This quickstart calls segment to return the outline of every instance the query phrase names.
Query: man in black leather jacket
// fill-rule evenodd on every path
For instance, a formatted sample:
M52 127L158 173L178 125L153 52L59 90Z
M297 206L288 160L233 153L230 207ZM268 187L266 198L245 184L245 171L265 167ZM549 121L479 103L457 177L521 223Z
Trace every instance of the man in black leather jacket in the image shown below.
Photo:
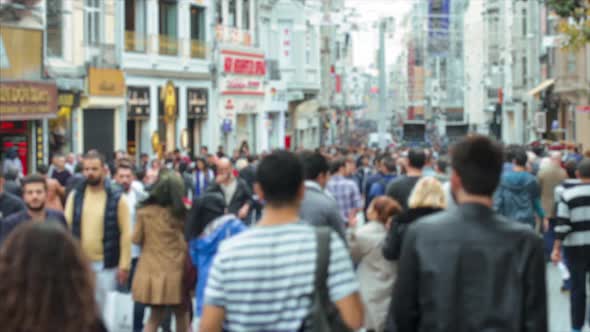
M494 213L492 196L499 182L502 166L502 149L484 136L470 136L453 148L451 184L460 206L450 210L421 219L409 228L403 243L402 253L393 299L393 318L397 326L397 331L446 332L469 332L499 331L547 332L547 312L543 242L529 227L508 220Z

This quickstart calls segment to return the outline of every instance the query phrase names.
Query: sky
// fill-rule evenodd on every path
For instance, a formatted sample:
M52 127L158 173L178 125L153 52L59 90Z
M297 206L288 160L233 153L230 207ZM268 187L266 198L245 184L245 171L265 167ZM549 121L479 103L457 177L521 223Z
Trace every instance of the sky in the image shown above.
M360 22L362 31L352 33L353 47L353 57L354 65L366 68L368 68L370 64L375 63L376 57L375 55L379 45L378 29L372 27L372 22L376 22L383 17L394 17L396 24L393 33L386 40L386 61L388 64L393 62L401 50L403 33L400 29L400 24L405 14L409 12L414 1L426 1L424 0L345 0L346 7L355 8L360 16L355 20Z

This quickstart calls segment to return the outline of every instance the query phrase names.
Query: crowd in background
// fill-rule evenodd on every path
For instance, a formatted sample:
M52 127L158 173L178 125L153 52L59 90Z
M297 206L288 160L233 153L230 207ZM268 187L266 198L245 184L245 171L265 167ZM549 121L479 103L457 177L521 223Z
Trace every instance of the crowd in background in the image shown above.
M302 302L299 297L314 294L314 267L320 254L307 225L330 228L328 239L330 255L326 279L328 294L347 328L371 331L417 331L420 326L431 331L444 331L485 328L487 323L476 320L488 316L478 297L485 293L487 303L519 331L547 331L544 267L539 271L537 244L544 238L540 261L558 263L563 279L562 290L571 292L572 331L580 331L585 321L586 275L590 270L590 151L583 155L576 149L565 150L555 146L507 146L501 149L483 137L467 138L449 151L419 147L392 147L385 150L349 147L323 147L313 151L277 152L252 155L246 141L228 157L221 147L213 154L204 146L194 157L177 150L157 159L141 153L138 161L124 151L117 151L108 161L96 150L82 156L55 154L49 167L38 167L37 174L24 175L11 153L0 170L0 298L8 299L0 306L0 320L14 331L106 331L104 313L109 291L131 292L134 302L133 331L170 330L170 315L175 317L176 331L189 331L193 317L201 320L201 331L219 331L223 322L226 330L260 331L271 326L294 332L309 314L310 298ZM423 308L424 295L414 279L421 273L432 273L432 285L442 285L453 272L448 270L455 261L462 274L475 272L501 259L509 260L506 271L487 270L488 279L461 278L463 284L427 290L431 307ZM456 308L474 315L462 326L457 317L439 317L444 300L474 305L476 309ZM510 262L528 273L539 273L524 286L508 277L494 277L502 273L512 277ZM479 225L446 223L450 220L490 220L494 230L482 230ZM493 292L501 293L526 313L512 313L510 303L493 303ZM482 292L480 283L502 280L507 293L493 287ZM484 246L497 240L484 232L506 237L493 253ZM536 295L509 295L523 287ZM144 311L148 305L152 310L145 326ZM435 314L416 316L421 309ZM442 258L449 259L449 266L439 265ZM75 303L64 308L60 303Z

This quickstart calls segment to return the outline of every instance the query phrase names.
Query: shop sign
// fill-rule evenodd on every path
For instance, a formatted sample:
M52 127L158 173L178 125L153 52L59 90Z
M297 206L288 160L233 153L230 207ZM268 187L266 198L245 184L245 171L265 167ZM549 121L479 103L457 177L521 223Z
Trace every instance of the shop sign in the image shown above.
M0 78L4 80L12 79L17 80L38 80L42 78L43 38L43 31L9 27L10 26L3 26L0 30Z
M229 56L225 56L223 64L224 72L233 74L244 75L263 76L266 74L265 63L264 59L252 59L239 57Z
M584 113L590 113L590 105L581 105L576 107L576 111Z
M127 109L129 118L138 117L149 117L150 111L150 91L149 87L127 87Z
M121 97L125 96L125 81L123 72L121 70L101 68L90 68L88 75L88 91L91 96L98 96Z
M12 81L10 82L0 82L0 120L23 120L49 118L55 116L57 108L57 86L53 83L48 83L28 81Z
M263 84L262 80L255 79L251 79L240 77L224 78L221 85L224 87L223 95L229 95L233 94L238 95L249 95L264 96L264 91Z
M57 102L58 106L63 107L73 108L78 106L80 101L80 94L78 93L67 91L58 91L58 98Z
M228 98L224 101L225 117L233 117L234 114L253 114L258 112L262 105L261 101L253 99L242 99Z
M192 89L188 88L187 91L187 104L188 116L189 118L194 117L206 117L208 113L208 96L207 89Z

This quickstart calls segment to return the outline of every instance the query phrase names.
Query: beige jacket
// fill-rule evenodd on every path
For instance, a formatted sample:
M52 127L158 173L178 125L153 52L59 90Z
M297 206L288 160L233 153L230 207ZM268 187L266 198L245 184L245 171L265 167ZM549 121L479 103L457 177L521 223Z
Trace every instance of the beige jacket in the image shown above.
M566 172L561 168L553 164L541 170L540 170L537 177L539 182L541 193L541 200L542 206L547 217L551 217L555 216L554 205L555 204L554 197L554 191L557 186L567 178Z
M136 224L133 236L133 243L142 246L142 251L138 263L132 286L133 299L137 302L152 305L178 305L182 303L183 295L183 285L184 267L187 251L187 245L184 238L184 223L173 217L170 211L166 208L151 205L138 209L136 219Z
M352 257L355 263L358 263L357 275L360 286L360 292L365 308L365 328L369 330L374 330L380 332L384 330L386 318L392 294L392 290L397 274L397 264L386 260L383 256L382 252L383 242L386 236L387 231L384 225L378 222L372 221L353 231L348 234L348 242Z

